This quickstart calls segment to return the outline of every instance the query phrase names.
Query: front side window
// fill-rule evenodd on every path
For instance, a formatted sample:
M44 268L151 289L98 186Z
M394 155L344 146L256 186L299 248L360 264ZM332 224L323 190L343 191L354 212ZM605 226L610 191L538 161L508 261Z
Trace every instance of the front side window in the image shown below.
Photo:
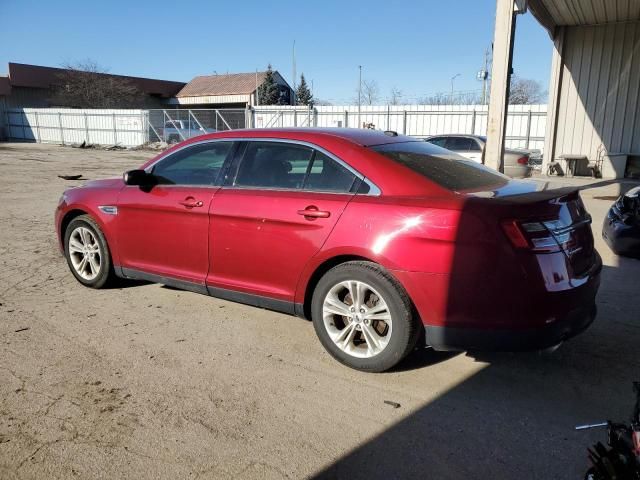
M256 142L248 142L245 152L238 168L234 185L244 187L255 187L285 189L297 189L302 188L306 174L313 156L313 150L309 147L281 142Z
M502 186L509 182L509 178L485 166L459 156L426 142L415 141L394 143L370 147L375 151L391 159L401 165L421 175L447 189L453 191L460 191Z
M191 185L216 185L225 161L232 150L233 142L223 142L219 141L192 146L179 151L162 160L152 168L152 172L158 184Z

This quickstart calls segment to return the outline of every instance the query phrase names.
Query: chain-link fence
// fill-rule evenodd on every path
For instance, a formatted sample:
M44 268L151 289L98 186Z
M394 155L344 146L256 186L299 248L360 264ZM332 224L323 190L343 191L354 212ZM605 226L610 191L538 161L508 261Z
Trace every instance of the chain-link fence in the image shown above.
M168 109L160 110L147 110L147 133L149 142L163 141L169 143L176 143L198 135L220 131L247 128L248 110L242 109Z

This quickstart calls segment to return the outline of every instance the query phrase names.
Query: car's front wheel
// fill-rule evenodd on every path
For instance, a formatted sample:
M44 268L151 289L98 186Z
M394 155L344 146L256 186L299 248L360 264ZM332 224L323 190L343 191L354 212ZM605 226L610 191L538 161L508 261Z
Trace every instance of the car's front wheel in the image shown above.
M360 370L372 372L380 372L390 369L403 359L415 346L419 333L418 322L414 315L410 300L403 288L389 273L380 266L371 262L355 261L341 264L328 271L321 279L315 289L312 301L312 318L316 332L325 349L336 359L347 366Z
M72 220L66 228L64 239L65 256L70 269L78 281L84 285L93 288L102 288L114 277L113 268L107 243L103 233L97 223L88 215L80 215Z

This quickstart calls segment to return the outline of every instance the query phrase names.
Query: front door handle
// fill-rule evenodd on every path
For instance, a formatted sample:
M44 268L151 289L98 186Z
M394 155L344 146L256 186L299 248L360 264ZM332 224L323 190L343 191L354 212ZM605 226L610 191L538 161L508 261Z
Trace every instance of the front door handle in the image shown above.
M308 220L313 220L317 218L326 218L330 217L330 212L328 211L319 210L315 205L311 205L302 210L298 210L297 213L304 216Z
M195 198L191 197L187 197L184 201L180 201L179 204L182 205L187 208L202 207L204 202L200 201L196 201Z

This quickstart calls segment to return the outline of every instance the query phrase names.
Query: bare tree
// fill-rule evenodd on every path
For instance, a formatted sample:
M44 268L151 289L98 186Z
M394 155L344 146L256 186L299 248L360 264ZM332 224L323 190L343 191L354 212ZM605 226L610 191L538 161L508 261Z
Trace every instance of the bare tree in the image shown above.
M364 80L362 83L362 98L364 103L368 105L372 105L379 101L379 88L377 82L374 80Z
M510 88L509 101L510 104L536 104L545 101L546 93L539 82L535 80L521 78L513 76L511 80Z
M481 97L479 91L462 91L460 92L454 92L454 94L446 93L438 93L422 97L418 99L418 103L426 105L475 105L481 103Z
M65 71L58 75L58 83L51 101L55 105L79 108L122 108L139 107L144 100L142 93L129 79L125 77L107 74L108 70L100 66L94 60L89 59L82 61L63 64Z
M391 105L400 105L404 104L402 91L396 87L392 87L388 100L388 104Z
M380 100L379 88L377 82L374 80L362 80L361 90L360 95L362 104L367 105L373 105ZM352 103L356 105L358 104L358 89L356 89L355 96Z

